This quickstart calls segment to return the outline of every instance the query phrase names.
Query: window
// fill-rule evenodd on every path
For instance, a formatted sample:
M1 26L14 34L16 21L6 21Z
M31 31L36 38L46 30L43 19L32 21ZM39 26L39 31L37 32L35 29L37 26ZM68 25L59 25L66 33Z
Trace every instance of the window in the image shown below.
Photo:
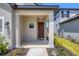
M69 17L69 11L61 11L61 15L62 19L64 17Z
M0 17L0 33L3 33L4 31L4 17Z
M33 30L35 27L35 22L28 22L28 28L29 30Z

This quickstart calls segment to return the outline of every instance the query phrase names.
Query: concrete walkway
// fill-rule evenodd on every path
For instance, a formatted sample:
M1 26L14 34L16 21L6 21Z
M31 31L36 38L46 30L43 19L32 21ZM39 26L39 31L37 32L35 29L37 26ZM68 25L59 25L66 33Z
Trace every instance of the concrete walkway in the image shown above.
M47 48L30 48L30 49L27 54L26 56L48 56L46 49Z

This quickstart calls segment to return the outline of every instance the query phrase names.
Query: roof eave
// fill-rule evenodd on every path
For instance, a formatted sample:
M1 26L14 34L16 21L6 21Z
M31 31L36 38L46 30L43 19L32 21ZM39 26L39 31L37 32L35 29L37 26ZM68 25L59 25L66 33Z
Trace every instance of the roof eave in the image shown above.
M58 24L61 24L74 20L79 18L79 15L77 15L73 17L68 19L68 20L65 21Z
M15 10L57 10L59 8L15 8Z
M52 6L44 5L34 5L36 6L30 5L17 5L14 3L9 3L9 4L13 9L18 10L55 10L55 11L60 7L57 5L50 5Z

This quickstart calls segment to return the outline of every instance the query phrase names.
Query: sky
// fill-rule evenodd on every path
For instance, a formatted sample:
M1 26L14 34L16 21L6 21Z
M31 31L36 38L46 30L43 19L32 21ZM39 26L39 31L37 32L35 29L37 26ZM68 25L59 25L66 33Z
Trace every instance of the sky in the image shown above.
M79 8L79 3L43 3L43 5L59 5L61 9L62 8Z

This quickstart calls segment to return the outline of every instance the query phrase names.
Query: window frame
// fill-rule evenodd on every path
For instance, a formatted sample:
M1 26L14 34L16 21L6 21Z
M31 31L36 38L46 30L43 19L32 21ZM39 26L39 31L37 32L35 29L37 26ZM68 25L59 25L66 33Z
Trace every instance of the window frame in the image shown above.
M61 13L61 18L68 17L69 19L70 15L70 11L67 10L67 11L62 10ZM66 15L65 13L66 11Z
M61 11L61 18L65 17L64 16L64 11Z
M0 16L0 19L2 19L2 32L0 32L0 34L4 34L4 17L2 16Z
M67 11L67 15L68 13L67 17L70 17L70 11Z
M28 22L28 30L35 30L35 22ZM32 23L34 24L34 28L29 28L29 24Z

